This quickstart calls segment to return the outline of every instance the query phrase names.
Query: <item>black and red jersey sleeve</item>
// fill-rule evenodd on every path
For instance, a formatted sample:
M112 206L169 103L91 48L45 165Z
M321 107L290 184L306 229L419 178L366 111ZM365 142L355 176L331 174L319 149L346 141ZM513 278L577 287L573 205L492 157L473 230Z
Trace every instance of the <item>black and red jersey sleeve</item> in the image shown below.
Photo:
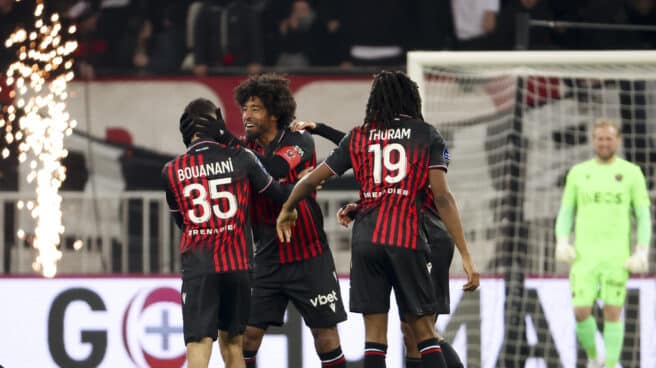
M183 223L183 219L182 215L180 211L179 205L176 199L175 194L171 188L169 173L172 163L168 162L163 168L161 173L162 183L165 191L166 199L171 215L174 219L178 227L182 229Z
M247 149L243 149L244 164L247 169L247 174L250 182L255 192L260 193L264 191L270 186L273 181L273 179L259 160L255 154L251 151Z
M446 143L443 138L440 134L434 127L429 127L429 134L430 138L429 145L430 157L429 168L440 168L446 171L448 167L450 161L450 157L449 152L447 148Z
M289 170L293 170L303 163L313 158L315 149L314 142L310 134L306 132L288 132L289 136L285 139L285 143L274 151L274 155L283 159L289 166Z
M332 151L325 161L324 164L328 166L332 172L338 175L342 175L344 172L353 167L351 156L350 149L349 149L352 132L349 132L339 143L337 147Z

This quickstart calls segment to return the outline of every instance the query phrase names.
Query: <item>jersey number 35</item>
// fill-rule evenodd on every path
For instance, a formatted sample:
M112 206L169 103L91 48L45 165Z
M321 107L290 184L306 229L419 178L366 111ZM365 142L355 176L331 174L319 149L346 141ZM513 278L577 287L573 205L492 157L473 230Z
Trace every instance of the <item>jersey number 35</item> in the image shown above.
M207 222L212 214L220 219L228 219L232 217L236 214L238 206L237 200L235 195L228 191L219 191L218 186L232 183L232 178L209 179L208 184L210 192L208 197L207 189L201 184L197 183L190 184L184 187L182 194L192 200L192 205L200 207L200 215L195 214L199 212L191 208L188 212L188 216L191 221L198 224ZM228 203L227 209L224 211L219 206L217 201L223 198L226 199ZM210 205L210 201L214 201L214 205Z

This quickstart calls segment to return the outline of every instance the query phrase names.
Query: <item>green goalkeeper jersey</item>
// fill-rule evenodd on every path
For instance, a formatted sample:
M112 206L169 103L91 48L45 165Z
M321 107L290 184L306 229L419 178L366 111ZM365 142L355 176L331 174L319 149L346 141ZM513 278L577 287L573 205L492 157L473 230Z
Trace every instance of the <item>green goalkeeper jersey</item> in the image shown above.
M631 209L646 207L650 205L645 178L638 166L627 161L616 157L612 163L606 164L599 163L594 159L577 164L568 173L561 206L574 209L576 214L575 229L575 246L578 259L616 260L623 263L630 254L631 222Z

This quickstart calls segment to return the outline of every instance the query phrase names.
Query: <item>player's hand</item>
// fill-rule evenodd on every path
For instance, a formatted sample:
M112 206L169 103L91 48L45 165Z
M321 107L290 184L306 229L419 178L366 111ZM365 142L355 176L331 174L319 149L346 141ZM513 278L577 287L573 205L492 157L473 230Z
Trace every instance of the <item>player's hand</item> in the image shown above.
M467 283L463 287L463 291L473 291L477 289L480 285L480 276L479 272L477 272L472 260L470 256L465 256L467 257L463 257L463 268L467 276Z
M576 257L576 252L573 246L571 246L567 240L559 240L557 243L555 252L556 260L561 262L570 263L574 261Z
M283 207L280 212L277 219L276 224L276 229L279 241L285 243L289 243L291 240L292 227L294 226L298 216L296 209L290 210Z
M314 121L297 121L291 124L291 131L295 131L294 132L302 130L311 130L315 129L317 125Z
M358 207L356 203L348 203L340 208L337 212L336 216L339 224L345 227L347 227L353 220Z
M224 120L221 109L217 108L215 111L216 119L213 115L205 114L199 115L203 118L207 120L211 123L212 128L217 129L217 133L219 138L223 136L225 132L226 128L225 120Z
M648 248L644 247L638 246L635 251L633 255L625 262L625 266L627 270L628 270L632 273L646 273L648 270Z

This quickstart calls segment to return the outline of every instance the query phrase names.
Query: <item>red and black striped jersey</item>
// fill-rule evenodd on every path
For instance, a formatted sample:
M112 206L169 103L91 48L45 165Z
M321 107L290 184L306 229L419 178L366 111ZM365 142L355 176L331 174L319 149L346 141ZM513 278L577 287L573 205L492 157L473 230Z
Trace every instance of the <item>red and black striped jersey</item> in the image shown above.
M275 224L281 205L259 195L254 196L253 226L255 241L255 258L258 266L298 262L318 256L329 250L323 227L323 215L317 202L316 193L298 203L298 219L292 230L291 243L280 243L276 235ZM316 165L316 158L314 142L310 134L306 132L292 132L288 129L282 129L271 143L267 147L262 147L253 142L248 142L249 148L266 158L278 156L285 160L290 167L286 177L280 179L280 183L293 184L299 180L298 174L305 169ZM266 163L274 160L262 159Z
M360 202L361 214L353 229L353 240L369 242L413 249L418 248L418 241L425 241L418 234L419 213L425 198L424 191L428 186L428 171L432 168L447 169L449 159L445 141L434 127L420 120L404 116L395 119L393 127L388 129L378 129L374 123L367 127L356 127L344 138L324 163L336 174L340 175L352 167L360 185Z
M422 205L421 210L430 212L431 214L437 216L439 219L439 214L434 201L434 196L430 186L428 184L424 189L424 200L422 201Z
M186 152L166 164L162 171L169 206L179 220L182 231L180 250L182 254L182 273L184 278L200 273L224 272L248 270L251 256L252 246L249 208L253 192L259 193L263 192L272 185L273 179L261 165L253 152L239 147L230 147L208 140L201 140L190 146Z

